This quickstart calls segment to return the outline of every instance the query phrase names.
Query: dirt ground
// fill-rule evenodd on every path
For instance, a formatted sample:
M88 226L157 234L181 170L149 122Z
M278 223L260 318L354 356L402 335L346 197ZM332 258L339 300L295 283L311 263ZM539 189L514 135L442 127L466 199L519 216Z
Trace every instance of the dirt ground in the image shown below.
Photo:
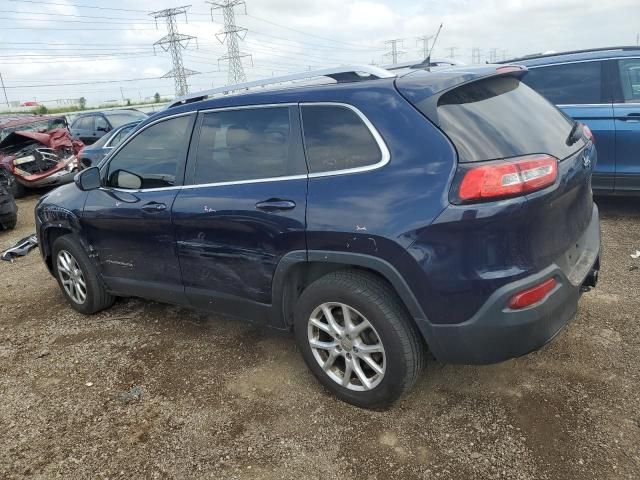
M640 201L636 199L601 199L603 255L600 285L582 297L576 319L549 345L535 353L497 365L480 367L445 365L432 360L413 392L387 412L368 412L337 401L319 386L305 367L291 337L238 321L137 299L120 299L112 309L87 318L69 308L36 251L14 263L0 262L0 478L53 478L76 479L113 478L226 478L491 479L639 479L640 473L640 261L629 257L640 245ZM33 231L33 210L37 197L19 200L20 219L16 231L0 233L0 250Z

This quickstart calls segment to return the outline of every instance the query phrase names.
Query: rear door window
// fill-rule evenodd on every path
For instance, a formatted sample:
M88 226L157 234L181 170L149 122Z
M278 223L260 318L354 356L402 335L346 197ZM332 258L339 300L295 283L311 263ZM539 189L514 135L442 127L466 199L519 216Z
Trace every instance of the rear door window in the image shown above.
M602 86L602 61L591 61L541 67L532 67L522 80L525 83L556 105L583 104L598 104L603 103Z
M346 107L329 105L302 105L302 114L304 137L307 159L310 173L330 172L375 165L381 161L383 154L371 131L356 112Z
M618 66L621 83L623 97L625 103L640 103L640 59L626 59L622 60L618 60Z
M94 130L94 117L90 115L88 116L82 117L76 121L76 123L74 127L75 129L88 130Z
M304 158L296 155L292 140L292 124L290 120L291 110L288 106L221 111L204 113L197 148L194 182L199 184L248 181L298 175L307 173Z
M537 153L546 153L563 160L583 146L579 141L568 147L567 139L574 123L555 107L514 76L498 76L470 83L454 89L442 95L438 101L437 114L439 125L452 141L457 149L460 162L470 162L506 158Z

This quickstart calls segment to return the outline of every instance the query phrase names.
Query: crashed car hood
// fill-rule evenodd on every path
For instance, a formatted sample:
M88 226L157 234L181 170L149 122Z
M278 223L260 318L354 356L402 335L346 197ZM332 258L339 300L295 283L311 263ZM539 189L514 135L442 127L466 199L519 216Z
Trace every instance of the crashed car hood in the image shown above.
M72 148L76 155L83 146L83 143L72 139L68 131L63 128L57 128L44 133L29 131L17 131L13 132L0 142L0 149L19 144L24 143L26 139L34 140L52 149L57 149L65 147Z

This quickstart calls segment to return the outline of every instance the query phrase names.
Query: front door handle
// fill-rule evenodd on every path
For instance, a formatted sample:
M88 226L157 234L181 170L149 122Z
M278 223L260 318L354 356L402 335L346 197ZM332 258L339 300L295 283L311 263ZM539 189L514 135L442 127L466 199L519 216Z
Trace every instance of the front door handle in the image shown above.
M270 212L281 210L290 210L296 207L295 202L289 200L277 199L270 199L260 202L256 203L256 208L263 211Z
M149 202L142 207L142 210L146 212L158 212L166 210L167 207L166 204L157 202Z
M627 115L623 120L628 122L635 123L640 122L640 113L635 113L635 112Z

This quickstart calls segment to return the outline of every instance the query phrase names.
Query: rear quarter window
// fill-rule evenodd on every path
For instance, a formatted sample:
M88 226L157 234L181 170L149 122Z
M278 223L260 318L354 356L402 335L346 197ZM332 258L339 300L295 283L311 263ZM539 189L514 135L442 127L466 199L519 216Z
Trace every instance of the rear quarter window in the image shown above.
M572 127L573 123L553 105L515 77L511 76L500 76L477 81L461 86L443 94L438 101L437 114L438 124L456 146L460 162L471 162L506 158L537 153L547 153L562 160L582 147L581 141L569 147L566 142Z
M318 173L344 170L377 165L383 158L383 153L369 128L361 117L354 111L344 106L324 105L308 105L302 107L302 116L306 154L310 173Z

